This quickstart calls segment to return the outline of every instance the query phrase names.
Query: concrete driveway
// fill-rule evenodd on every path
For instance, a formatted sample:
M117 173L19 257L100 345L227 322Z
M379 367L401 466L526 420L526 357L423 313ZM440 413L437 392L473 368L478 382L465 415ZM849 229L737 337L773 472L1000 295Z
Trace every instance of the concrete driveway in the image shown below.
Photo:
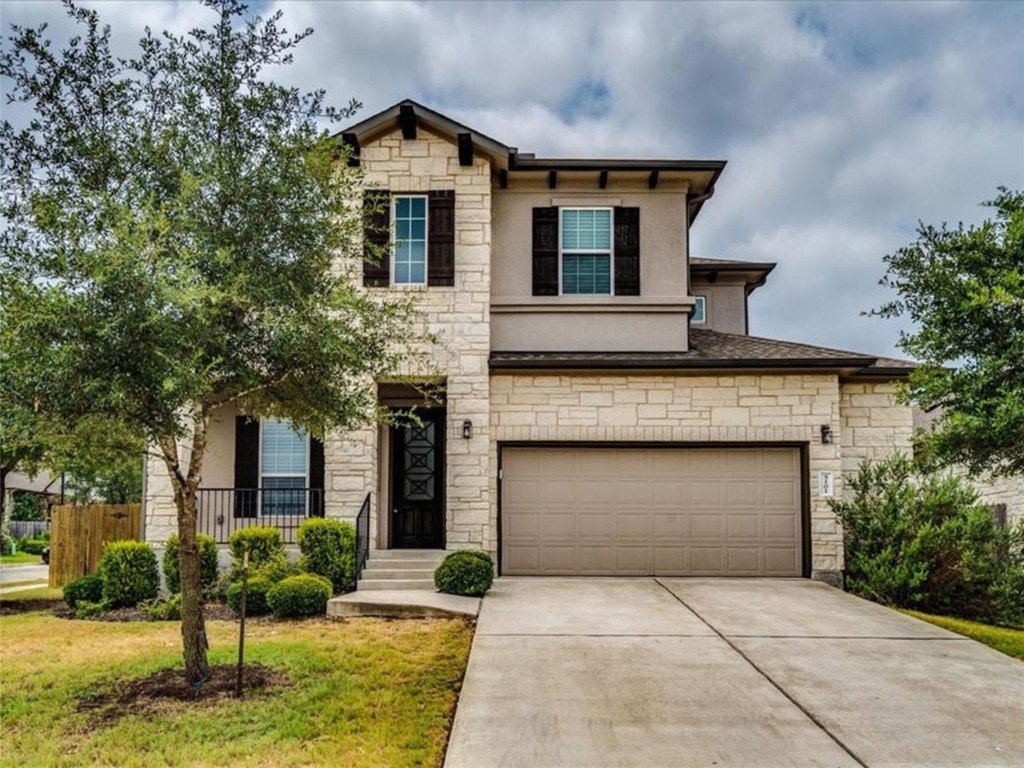
M532 578L501 578L484 601L445 762L447 768L502 766L645 766L736 766L740 768L799 766L1024 766L1024 665L972 641L818 583L803 580Z

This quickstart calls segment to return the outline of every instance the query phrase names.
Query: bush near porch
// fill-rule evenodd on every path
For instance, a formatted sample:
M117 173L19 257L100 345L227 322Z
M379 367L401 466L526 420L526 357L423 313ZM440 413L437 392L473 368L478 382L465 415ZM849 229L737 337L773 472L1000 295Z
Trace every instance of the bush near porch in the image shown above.
M368 766L440 766L472 638L472 625L456 620L413 621L361 619L335 623L320 619L282 624L255 624L247 631L247 660L267 666L287 676L288 685L241 699L225 698L202 703L169 702L152 711L105 720L103 711L80 707L78 702L98 699L114 687L163 669L181 667L177 624L76 622L72 634L64 620L40 612L2 618L4 642L0 646L0 714L5 725L0 733L0 752L10 765L79 766L84 765L293 766L321 765ZM237 623L210 620L211 664L231 663L236 652Z

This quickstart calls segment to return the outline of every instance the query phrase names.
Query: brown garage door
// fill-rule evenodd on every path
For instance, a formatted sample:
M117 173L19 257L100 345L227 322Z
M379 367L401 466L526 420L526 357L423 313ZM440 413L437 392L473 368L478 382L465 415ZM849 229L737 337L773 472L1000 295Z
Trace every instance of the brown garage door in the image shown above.
M801 576L801 475L798 448L645 448L505 447L502 452L501 522L502 573L511 575L650 575Z

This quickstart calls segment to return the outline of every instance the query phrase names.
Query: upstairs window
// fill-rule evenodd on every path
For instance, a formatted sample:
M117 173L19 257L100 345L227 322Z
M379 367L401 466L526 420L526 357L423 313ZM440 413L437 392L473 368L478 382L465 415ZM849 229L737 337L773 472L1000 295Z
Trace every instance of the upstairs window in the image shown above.
M612 208L561 208L560 216L561 293L565 295L608 295L612 293L611 263L612 259Z
M289 421L266 419L261 422L260 437L260 485L263 489L262 514L267 515L293 514L302 515L306 513L306 489L308 485L309 461L309 439L307 434L296 429Z
M698 295L699 296L695 296L695 304L691 318L691 324L704 324L706 321L706 297Z
M427 238L427 196L394 196L394 212L394 261L393 284L422 285L426 284Z

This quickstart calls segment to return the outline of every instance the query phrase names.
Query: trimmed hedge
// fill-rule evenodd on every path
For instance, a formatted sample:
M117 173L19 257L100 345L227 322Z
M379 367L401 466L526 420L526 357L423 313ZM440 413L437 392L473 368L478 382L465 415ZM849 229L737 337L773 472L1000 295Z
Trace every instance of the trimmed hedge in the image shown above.
M256 576L248 579L247 587L246 610L247 615L252 616L264 615L270 613L270 607L268 601L268 593L274 587L275 583L261 576ZM241 613L242 582L238 581L231 584L227 592L227 603L230 608L237 613Z
M435 570L434 579L435 587L441 592L455 595L481 597L489 590L493 582L494 570L493 560L487 553L475 550L461 550L449 554Z
M325 615L327 602L332 597L332 585L326 578L312 574L303 574L286 578L271 588L267 595L267 602L274 615L279 618Z
M135 541L117 541L106 544L98 569L103 585L103 601L113 608L122 607L134 607L145 601L156 599L159 589L159 574L156 555L147 543Z
M204 591L214 585L218 576L218 548L214 539L206 534L198 534L197 538L200 554L201 584ZM162 568L168 590L173 594L180 592L179 536L173 533L167 540L162 560Z
M334 519L312 518L305 521L299 528L297 542L302 555L301 566L304 571L322 576L331 582L335 593L349 587L354 578L355 570L355 528L351 523Z
M74 610L80 601L98 603L103 600L103 580L98 574L89 574L74 579L63 587L63 600Z
M255 526L239 529L230 535L228 545L233 562L233 573L238 573L241 567L244 552L248 549L250 573L278 557L284 559L286 555L285 547L281 531L275 527L261 527Z
M40 538L35 539L25 538L16 540L16 547L17 551L35 555L41 555L43 550L49 545L49 540Z

